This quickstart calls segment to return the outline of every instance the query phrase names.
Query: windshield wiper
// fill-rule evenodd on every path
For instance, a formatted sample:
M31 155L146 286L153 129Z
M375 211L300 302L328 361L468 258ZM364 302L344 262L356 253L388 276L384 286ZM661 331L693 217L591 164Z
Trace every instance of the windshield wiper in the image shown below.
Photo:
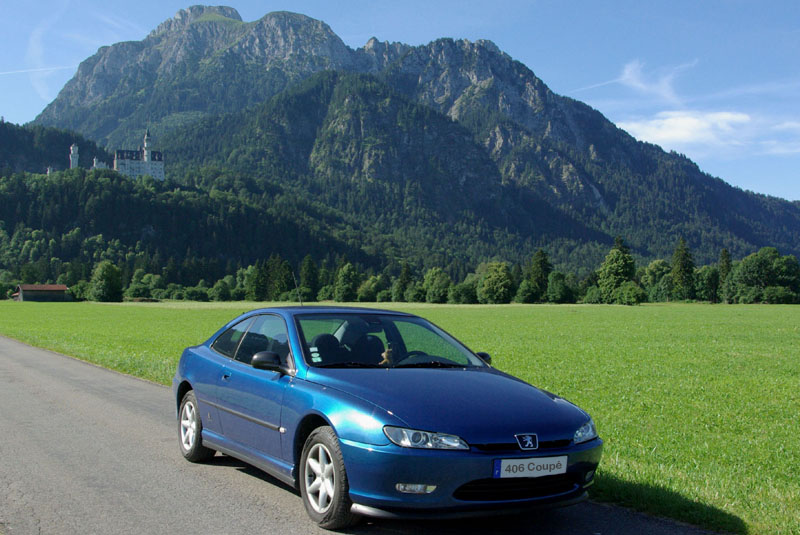
M316 365L316 367L323 368L380 368L384 367L377 364L360 362L352 361L347 361L345 362L335 362L323 364Z
M462 368L467 366L461 364L438 361L432 361L414 362L405 364L401 363L393 367L398 368L404 367L413 368L427 368L431 367L452 368Z

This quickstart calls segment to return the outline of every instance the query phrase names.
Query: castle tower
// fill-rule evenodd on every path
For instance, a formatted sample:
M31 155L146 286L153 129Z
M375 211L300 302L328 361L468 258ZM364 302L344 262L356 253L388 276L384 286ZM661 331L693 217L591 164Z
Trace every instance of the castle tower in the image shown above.
M143 161L148 162L150 161L150 151L148 146L151 137L150 135L149 128L147 128L144 138L143 143Z
M78 167L79 159L78 148L77 144L72 144L70 148L70 153L69 157L70 161L70 169L74 169Z

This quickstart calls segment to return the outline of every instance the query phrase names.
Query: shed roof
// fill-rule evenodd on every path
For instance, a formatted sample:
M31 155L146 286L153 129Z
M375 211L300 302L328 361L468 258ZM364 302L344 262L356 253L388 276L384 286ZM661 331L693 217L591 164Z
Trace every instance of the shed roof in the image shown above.
M22 284L18 286L18 290L25 291L68 291L68 286L61 284Z

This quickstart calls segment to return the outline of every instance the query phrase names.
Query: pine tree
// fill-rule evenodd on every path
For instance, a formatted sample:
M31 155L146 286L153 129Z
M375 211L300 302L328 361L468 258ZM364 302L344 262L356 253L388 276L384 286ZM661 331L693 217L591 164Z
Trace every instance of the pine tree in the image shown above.
M406 262L403 262L399 276L395 280L392 286L391 292L392 294L392 301L397 302L401 302L405 300L405 293L409 285L412 281L410 268Z
M546 253L541 247L533 255L528 271L528 279L532 296L533 302L538 301L542 301L546 299L546 293L548 285L548 277L552 270L552 266Z
M673 287L673 297L678 300L693 299L695 294L694 281L694 271L695 265L691 254L683 237L680 237L672 258L672 268L671 272Z
M719 282L720 288L724 284L731 270L732 263L730 254L727 248L723 248L720 253L718 264L719 274Z
M300 286L308 289L311 295L316 295L319 290L319 271L316 264L310 255L307 255L302 261L300 269Z

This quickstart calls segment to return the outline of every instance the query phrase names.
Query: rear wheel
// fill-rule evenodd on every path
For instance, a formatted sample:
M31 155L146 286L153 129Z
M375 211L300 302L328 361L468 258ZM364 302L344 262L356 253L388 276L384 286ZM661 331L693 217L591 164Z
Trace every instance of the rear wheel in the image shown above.
M216 454L214 450L207 448L202 445L202 422L199 413L196 397L193 391L189 391L184 396L181 402L179 414L179 441L182 454L188 460L192 462L202 462L210 459Z
M349 488L338 438L330 426L323 426L314 430L307 439L302 454L300 466L300 488L305 507L310 517L321 527L334 530L350 526L358 521L359 517L350 511L352 503L349 497Z

